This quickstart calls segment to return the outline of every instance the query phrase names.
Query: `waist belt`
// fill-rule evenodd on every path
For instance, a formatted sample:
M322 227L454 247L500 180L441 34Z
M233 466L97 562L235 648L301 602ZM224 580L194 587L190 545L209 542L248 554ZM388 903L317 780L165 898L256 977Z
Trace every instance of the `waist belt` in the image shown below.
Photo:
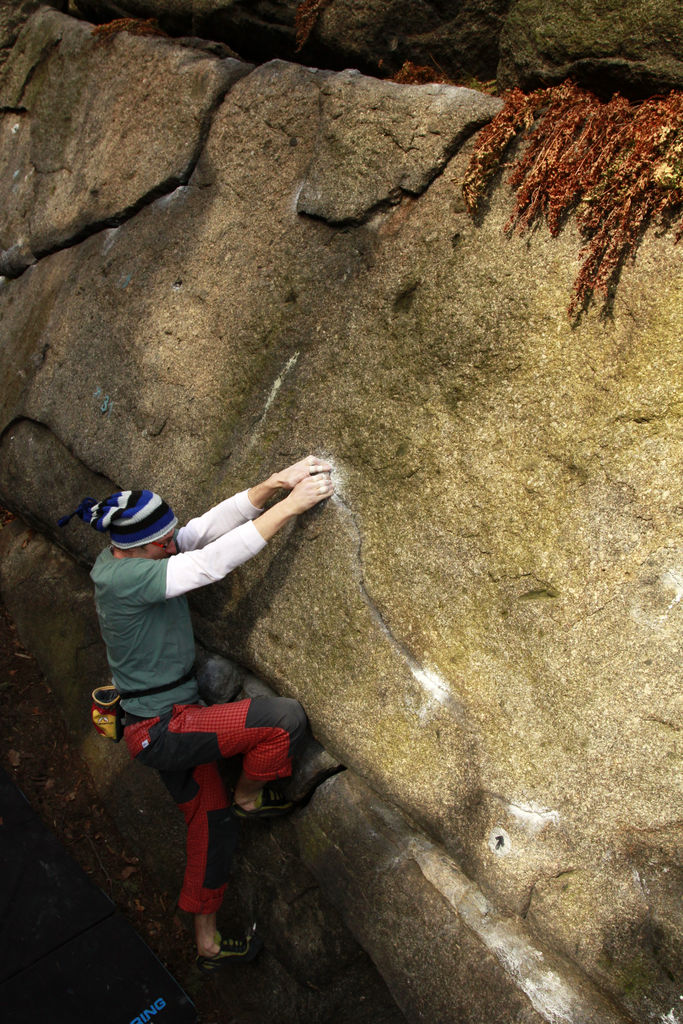
M130 691L120 692L121 700L126 700L132 698L140 698L168 691L180 686L187 682L195 676L197 667L193 664L191 668L180 678L171 682L154 687L150 687L143 690Z

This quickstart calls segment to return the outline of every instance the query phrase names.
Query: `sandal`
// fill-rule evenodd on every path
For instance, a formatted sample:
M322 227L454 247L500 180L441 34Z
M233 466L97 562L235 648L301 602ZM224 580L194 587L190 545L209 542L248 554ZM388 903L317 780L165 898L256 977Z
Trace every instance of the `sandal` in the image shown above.
M219 952L211 956L197 955L195 964L202 973L210 973L230 962L241 962L246 963L254 959L262 947L263 941L252 931L242 938L222 938L220 933L216 932L215 940L220 946Z
M242 819L275 817L289 813L294 807L293 802L284 796L276 787L264 786L257 796L254 810L246 810L236 803L232 804L232 813Z

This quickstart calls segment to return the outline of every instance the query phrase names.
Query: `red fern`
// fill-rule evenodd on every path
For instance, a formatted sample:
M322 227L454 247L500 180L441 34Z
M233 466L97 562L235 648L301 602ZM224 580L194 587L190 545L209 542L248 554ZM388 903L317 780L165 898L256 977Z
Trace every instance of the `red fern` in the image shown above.
M296 42L296 52L300 51L307 41L319 16L322 12L333 0L304 0L298 5L295 16Z
M116 19L110 22L94 26L92 33L102 41L122 32L143 36L166 36L165 32L161 29L156 18L142 19L125 17Z
M391 80L400 84L405 84L418 85L435 83L440 84L454 84L441 70L431 66L417 65L410 60L406 60L398 71L397 71L390 76ZM384 61L380 60L379 65L380 70L383 70Z
M462 189L469 210L474 214L501 164L506 150L515 135L524 134L528 144L513 168L508 181L517 189L515 208L504 230L523 232L542 218L556 236L567 216L575 210L580 235L586 242L580 253L581 266L573 288L569 311L572 316L585 309L594 293L606 300L626 259L634 255L645 228L652 223L667 227L683 203L683 94L679 92L633 104L617 94L607 103L570 82L526 95L516 89L507 95L504 109L481 134ZM682 222L675 239L683 234Z
M468 209L473 214L478 210L481 202L487 193L493 179L500 169L505 152L512 141L522 130L529 131L536 115L538 93L527 95L515 89L506 94L504 106L497 116L479 132L476 148L463 184L463 195Z

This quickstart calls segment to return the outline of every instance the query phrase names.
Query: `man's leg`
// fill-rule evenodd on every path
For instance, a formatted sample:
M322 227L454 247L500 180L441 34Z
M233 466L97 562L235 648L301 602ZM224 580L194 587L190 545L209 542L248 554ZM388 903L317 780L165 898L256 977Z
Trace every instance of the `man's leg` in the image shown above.
M216 940L216 912L222 902L232 856L237 841L238 826L229 812L229 799L215 763L176 772L160 771L160 776L184 815L187 827L187 857L185 875L179 901L180 908L195 915L195 930L198 954L205 957L218 953L220 948Z
M292 699L263 697L208 707L196 705L175 707L170 722L162 723L157 719L139 723L126 729L126 741L131 755L142 763L156 768L185 816L188 828L187 843L187 866L179 907L194 914L198 948L216 950L216 942L208 944L207 937L212 929L215 938L215 914L222 900L228 868L235 842L237 823L227 811L229 801L215 763L218 758L243 754L243 771L236 790L248 813L254 805L265 782L290 776L292 769L292 759L305 734L307 718L300 704Z
M305 735L307 720L302 707L297 701L286 698L261 697L206 707L193 705L176 708L164 736L155 741L149 749L140 752L139 760L160 768L161 762L181 766L204 763L241 754L243 771L234 796L238 804L243 798L248 804L254 800L265 782L291 776L293 758Z
M250 747L243 755L243 768L234 791L234 803L240 809L249 813L257 808L264 782L291 775L292 760L305 734L307 719L301 706L297 701L280 698L260 698L252 700L245 721L245 729L250 737Z
M215 956L220 950L220 946L216 939L217 934L216 921L216 912L205 915L199 914L195 915L195 935L198 955L208 957Z

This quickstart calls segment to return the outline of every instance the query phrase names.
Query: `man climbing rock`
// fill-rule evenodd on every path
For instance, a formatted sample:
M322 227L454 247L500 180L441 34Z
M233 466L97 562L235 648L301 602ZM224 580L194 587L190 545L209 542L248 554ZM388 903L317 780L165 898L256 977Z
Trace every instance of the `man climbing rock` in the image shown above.
M194 671L194 640L186 593L219 580L259 552L286 523L334 493L329 464L312 455L249 489L236 494L177 530L177 518L163 499L151 491L121 491L98 503L87 497L60 525L77 516L101 532L109 532L110 546L100 553L91 571L100 626L112 674L125 714L124 738L132 758L157 770L185 817L187 828L187 864L178 906L194 915L198 967L209 972L227 961L252 960L261 944L257 937L223 938L216 928L216 914L223 900L234 839L234 819L269 817L288 812L292 805L270 782L291 775L293 755L304 734L307 719L301 705L292 699L263 697L207 706L200 699ZM242 754L242 771L230 800L218 769L217 760ZM281 490L289 492L264 512L264 505Z

